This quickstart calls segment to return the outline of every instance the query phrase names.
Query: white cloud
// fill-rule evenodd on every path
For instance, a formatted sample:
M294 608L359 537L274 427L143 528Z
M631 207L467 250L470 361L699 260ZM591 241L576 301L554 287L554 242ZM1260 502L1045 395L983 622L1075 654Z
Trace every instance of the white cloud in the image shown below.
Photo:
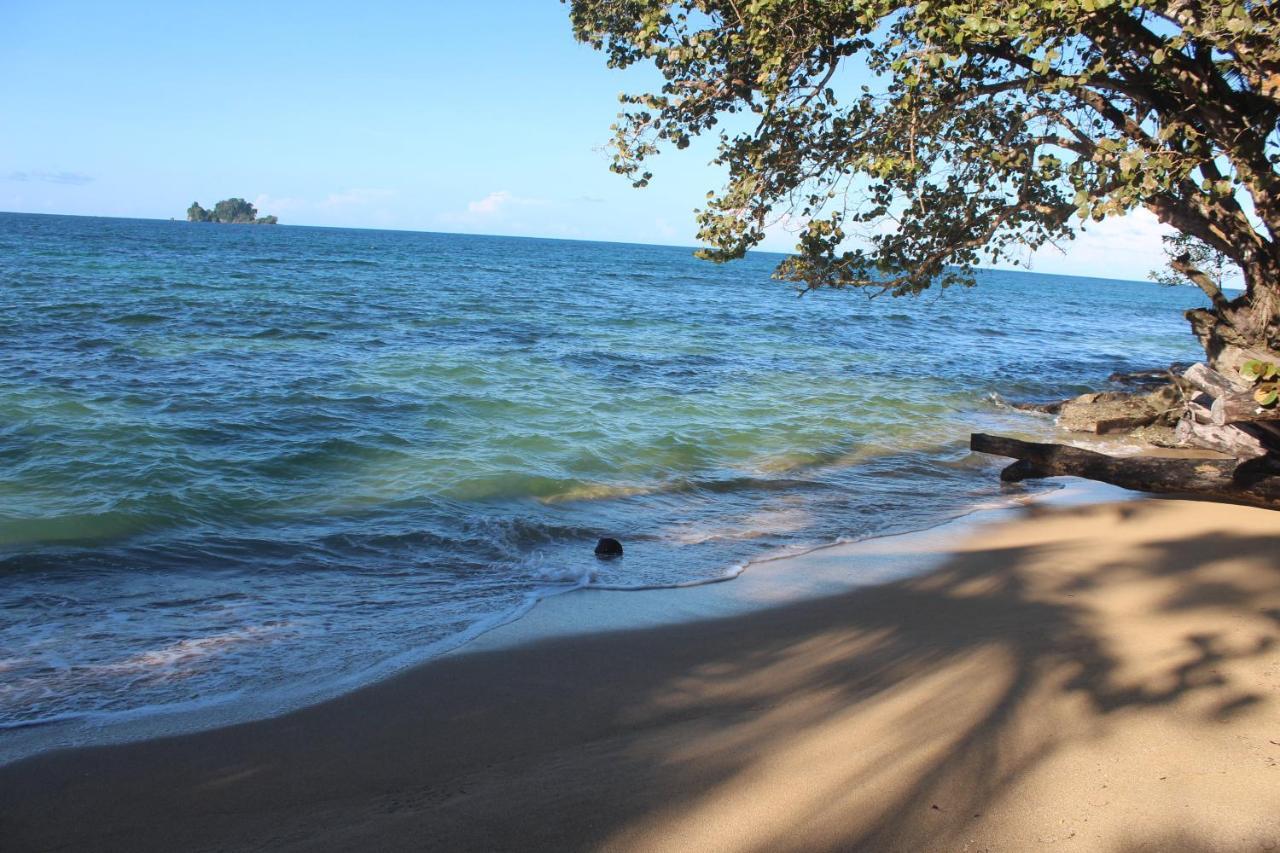
M542 198L517 196L506 189L491 192L482 198L469 202L464 211L440 213L436 217L436 221L453 226L474 227L495 227L500 223L503 228L529 229L525 223L514 221L510 217L522 210L550 206L552 201ZM543 229L534 228L535 233Z
M548 201L544 199L523 197L517 196L506 190L498 190L490 193L481 199L468 203L466 213L469 217L480 218L492 217L515 208L543 206L548 205Z
M252 202L261 215L275 215L283 218L287 217L291 224L327 224L346 225L378 223L385 224L394 220L390 213L376 205L397 195L395 190L357 188L328 194L319 200L295 197L278 197L260 193Z
M658 217L655 221L655 227L663 239L670 240L675 239L679 233L676 228L671 225L664 217Z
M510 192L504 190L492 192L481 200L470 202L467 207L467 212L474 215L488 216L498 213L504 206L508 205L513 197Z
M309 203L301 199L288 197L274 197L267 194L259 194L252 202L260 213L264 211L278 215L283 212L295 211L307 208Z
M1063 242L1059 247L1045 246L1030 256L1031 269L1040 272L1119 279L1143 280L1151 270L1161 267L1164 263L1162 237L1173 232L1147 210L1139 208L1122 217L1111 217L1099 223L1087 222L1074 240Z
M92 176L78 172L66 171L53 171L38 170L26 172L18 171L9 174L9 180L21 182L35 181L48 183L79 186L87 184L95 180Z
M329 194L324 200L318 203L317 207L328 210L367 205L388 199L396 195L395 190L364 188L355 188L342 192Z
M809 225L810 217L793 214L789 212L784 212L767 223L764 230L766 235L760 246L761 250L788 253L794 252L800 234Z

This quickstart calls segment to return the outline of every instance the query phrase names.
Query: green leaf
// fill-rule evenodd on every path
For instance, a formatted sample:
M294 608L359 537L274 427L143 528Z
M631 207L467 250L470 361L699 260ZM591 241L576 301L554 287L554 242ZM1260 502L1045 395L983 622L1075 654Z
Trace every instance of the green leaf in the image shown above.
M1260 405L1266 407L1274 405L1280 398L1280 386L1272 385L1258 387L1254 392L1253 399Z
M1256 75L1280 66L1280 34L1270 0L1181 4L1190 12L1163 18L1160 5L1131 0L1041 0L1005 3L970 0L868 3L845 0L568 0L575 35L619 69L640 63L660 64L650 100L627 100L613 143L616 171L644 184L643 161L707 134L720 136L714 164L727 178L722 190L709 198L698 231L714 260L738 258L765 238L762 223L784 212L812 222L841 208L848 224L873 237L844 244L831 232L808 230L779 275L806 288L861 286L915 294L983 261L1020 260L1025 249L1056 244L1090 224L1172 196L1192 209L1209 210L1280 180L1280 159L1252 102L1266 100ZM1226 261L1189 264L1219 281L1258 239L1245 217L1215 216L1214 251ZM825 86L848 68L871 76L838 100ZM1215 95L1192 94L1192 83L1221 78L1232 82ZM1273 299L1280 293L1273 278L1247 282ZM1280 374L1254 368L1248 382L1275 382ZM1122 116L1138 120L1141 134L1117 120ZM883 233L878 226L891 217L901 225ZM1181 67L1203 55L1205 68Z
M1257 381L1262 375L1264 371L1263 363L1255 359L1250 359L1243 363L1239 369L1239 371L1243 378L1252 381Z

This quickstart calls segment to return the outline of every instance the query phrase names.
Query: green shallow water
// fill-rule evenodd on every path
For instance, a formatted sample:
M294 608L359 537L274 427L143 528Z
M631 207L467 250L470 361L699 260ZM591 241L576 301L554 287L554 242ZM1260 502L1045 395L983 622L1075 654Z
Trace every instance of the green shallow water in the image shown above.
M250 228L169 222L0 214L0 464L0 726L59 720L101 721L270 695L284 701L304 683L352 684L441 650L548 594L586 584L633 587L716 580L752 558L784 549L928 526L1000 495L994 464L964 450L971 429L1043 429L1046 422L1002 408L994 398L1056 398L1098 386L1111 371L1196 357L1179 312L1200 302L1196 291L1133 283L986 271L980 287L912 300L867 300L856 294L817 294L801 299L768 277L777 257L757 256L723 267L695 261L684 248L314 228ZM590 551L603 534L623 539L626 557L603 564Z

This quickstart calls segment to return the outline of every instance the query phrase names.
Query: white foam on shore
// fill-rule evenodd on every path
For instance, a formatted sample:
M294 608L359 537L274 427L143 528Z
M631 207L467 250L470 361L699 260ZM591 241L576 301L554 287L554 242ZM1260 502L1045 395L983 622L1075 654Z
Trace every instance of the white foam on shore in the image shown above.
M1052 491L1009 495L1006 499L975 504L964 514L923 529L831 543L803 549L783 549L743 564L730 576L711 580L640 588L587 585L577 594L544 600L522 618L500 625L455 650L453 654L493 651L554 638L605 632L650 628L710 618L720 618L809 599L823 597L926 573L946 559L956 541L980 526L1010 520L1031 505L1065 506L1136 499L1138 494L1097 483L1082 481Z
M1139 495L1100 484L1081 482L1055 491L1012 495L1004 500L975 504L964 514L922 530L832 543L804 549L784 548L746 563L730 566L720 577L667 584L626 586L594 583L590 573L563 576L550 566L541 572L550 585L527 595L516 608L481 619L459 633L316 685L247 695L234 691L186 702L110 711L52 716L0 730L0 765L53 749L112 744L183 734L278 716L340 696L441 656L497 650L550 638L651 627L722 617L833 594L928 572L945 557L951 544L977 526L1009 519L1029 503L1058 506L1131 499ZM198 642L170 651L177 656L210 650Z
M278 716L340 696L447 653L500 626L523 617L541 600L581 588L586 582L538 591L526 597L517 608L476 621L463 631L417 649L381 661L370 667L325 680L323 684L287 688L248 695L236 690L220 691L217 695L181 702L139 706L127 709L51 715L0 728L0 765L55 749L114 744L184 734Z

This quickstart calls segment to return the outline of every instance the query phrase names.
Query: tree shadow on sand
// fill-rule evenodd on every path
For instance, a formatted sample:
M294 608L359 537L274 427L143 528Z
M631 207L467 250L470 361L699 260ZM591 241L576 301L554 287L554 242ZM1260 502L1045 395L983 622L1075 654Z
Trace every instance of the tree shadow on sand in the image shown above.
M1251 849L1280 840L1280 820L1231 818L1232 836L1201 841L1190 823L1170 823L1153 837L1116 829L1125 808L1148 807L1152 821L1186 819L1182 800L1196 797L1194 813L1212 820L1221 788L1215 755L1226 721L1276 719L1280 674L1272 661L1280 631L1280 573L1275 534L1240 535L1207 528L1123 540L1130 525L1159 525L1167 505L1155 503L1051 511L1048 521L1085 523L1089 532L1038 543L1004 542L958 553L929 575L751 614L664 628L550 640L519 648L447 659L350 697L277 720L123 751L95 751L98 783L72 783L86 758L51 758L27 772L0 773L0 798L21 789L30 797L15 822L32 840L61 838L37 817L52 798L75 804L62 818L73 822L132 808L131 824L115 832L136 850L187 839L211 846L479 850L527 849L808 850L1012 850L1059 843L1076 850ZM1105 558L1085 550L1097 534L1119 539ZM1272 785L1251 800L1264 815L1280 803ZM121 781L130 774L148 774L147 801ZM1195 740L1205 757L1188 768L1181 740ZM332 744L335 754L316 765L316 743ZM1259 763L1280 757L1263 739ZM1260 685L1256 671L1269 664L1270 685ZM1159 720L1148 737L1142 719Z
M1230 675L1233 662L1259 659L1276 648L1275 619L1261 604L1280 590L1277 537L1214 533L1190 538L1175 536L1128 552L1118 561L1080 565L1080 554L1065 554L1061 572L1031 574L1026 567L1055 558L1051 548L1010 548L964 553L930 575L808 607L804 632L787 632L784 610L769 615L780 624L756 632L733 657L707 662L684 680L661 688L631 716L636 725L666 728L684 712L679 692L695 697L688 706L728 725L657 755L649 785L694 797L634 821L611 839L621 846L648 846L681 837L693 850L704 844L737 850L830 849L902 850L959 849L967 842L980 843L989 809L1010 809L1000 798L1066 746L1106 737L1108 717L1173 706L1188 726L1209 725L1259 710L1266 698ZM1044 816L1065 817L1027 842L1064 842L1089 829L1086 803L1057 803ZM1139 614L1128 622L1143 631L1139 642L1107 633L1100 612L1127 608ZM1071 511L1081 517L1110 511L1124 524L1160 509L1155 505ZM1112 594L1132 600L1119 608L1104 599ZM1278 818L1267 841L1280 837ZM865 754L840 754L842 744Z

